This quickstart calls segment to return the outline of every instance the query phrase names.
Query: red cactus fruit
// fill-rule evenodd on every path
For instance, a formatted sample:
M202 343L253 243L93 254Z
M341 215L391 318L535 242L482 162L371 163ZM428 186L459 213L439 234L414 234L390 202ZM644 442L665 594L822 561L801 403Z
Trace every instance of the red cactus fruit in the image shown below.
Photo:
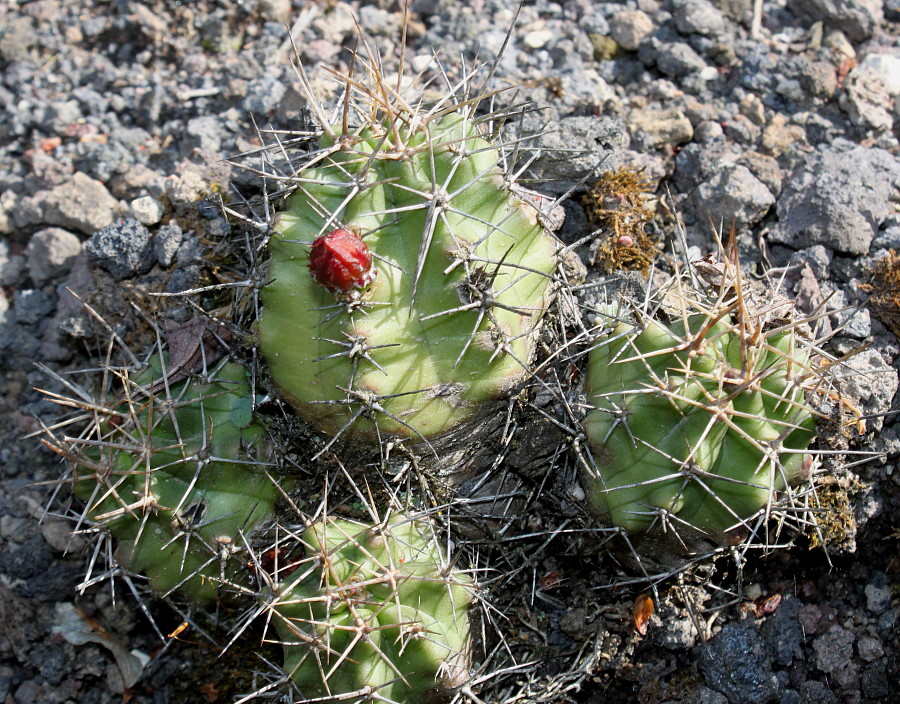
M376 271L372 266L372 256L367 246L356 233L340 228L314 239L309 257L309 268L314 281L334 293L347 293L355 289L363 289L375 279Z

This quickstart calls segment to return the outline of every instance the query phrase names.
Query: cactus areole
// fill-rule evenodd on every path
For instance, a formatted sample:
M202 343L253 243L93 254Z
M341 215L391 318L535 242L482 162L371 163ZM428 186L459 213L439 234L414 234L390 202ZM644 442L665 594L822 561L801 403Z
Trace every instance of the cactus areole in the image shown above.
M333 293L342 294L363 289L374 280L377 272L372 268L372 256L367 246L357 234L343 228L339 228L315 239L309 255L309 269L313 280Z
M450 113L428 121L416 113L383 126L377 120L349 134L326 133L319 140L312 167L299 170L298 186L277 218L269 245L268 282L261 292L263 308L259 324L260 345L276 384L307 421L333 436L370 440L388 434L420 441L439 436L512 390L525 378L542 317L552 297L551 281L560 244L538 223L536 210L513 194L500 168L501 152L483 138L467 116Z

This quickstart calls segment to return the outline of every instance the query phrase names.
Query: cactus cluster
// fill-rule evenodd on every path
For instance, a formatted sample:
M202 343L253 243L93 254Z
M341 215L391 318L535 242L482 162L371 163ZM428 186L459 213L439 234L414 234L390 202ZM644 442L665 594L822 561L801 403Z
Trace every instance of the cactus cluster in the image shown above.
M290 180L297 186L277 219L269 247L268 282L262 291L263 311L259 325L260 345L275 383L308 421L328 434L368 438L385 433L418 440L433 439L474 414L522 380L533 352L536 329L550 301L558 242L539 223L536 209L514 195L500 167L502 152L481 136L471 110L437 107L430 111L411 108L401 101L386 104L376 97L393 90L379 84L361 98L362 126L327 126L307 164Z
M503 452L472 462L474 474L489 469L527 479L528 458L515 463L513 435L528 436L521 454L554 451L544 478L569 461L581 421L590 452L580 458L582 488L591 507L628 533L674 533L686 548L696 536L717 543L738 542L787 501L808 468L825 368L812 335L788 304L750 293L733 259L707 269L700 289L678 275L665 295L642 308L631 300L602 311L599 335L579 320L580 334L557 324L561 343L545 357L539 380L529 379L544 318L558 292L561 245L545 227L536 208L521 198L504 168L504 149L490 140L475 97L448 95L430 107L405 99L374 62L365 65L369 80L344 76L343 119L326 117L311 92L307 97L323 128L300 158L279 145L278 181L290 192L267 233L265 269L248 277L263 304L255 327L262 356L261 386L280 393L326 439L311 449L288 437L301 477L277 479L271 471L271 431L259 414L244 367L228 361L200 374L167 374L165 357L154 357L147 371L132 380L122 372L122 392L113 403L85 405L95 420L81 436L54 446L70 460L73 494L85 504L81 523L97 524L118 540L117 563L131 573L144 573L154 591L208 604L226 587L250 603L244 625L264 614L267 640L283 647L285 674L305 702L445 702L470 679L469 612L476 586L466 574L449 566L428 521L400 514L369 524L338 518L324 510L341 491L317 459L331 447L344 477L365 476L376 489L357 493L371 515L432 502L437 492L386 476L385 464L367 463L370 444L384 449L406 439L404 459L417 469L424 446L469 455L485 438L467 434L484 417L503 427ZM611 194L598 199L604 226L614 229L609 259L646 269L658 250L641 227L651 214L643 209L638 174L628 172L606 180ZM510 534L525 500L504 475L455 503L460 485L429 507L445 518L482 501L491 506L486 535ZM585 393L591 411L582 420L576 382L586 339L591 337ZM550 394L516 397L537 412L526 418L507 397L528 381ZM327 485L315 520L305 520L311 502L321 480ZM541 589L554 589L559 580L537 580L537 566L528 565ZM275 511L281 495L294 513ZM527 501L552 484L542 480ZM432 464L420 476L438 474Z
M160 357L154 357L148 369L131 381L124 376L122 399L102 409L102 418L81 440L72 440L64 452L72 457L73 493L86 503L84 518L107 529L118 541L117 562L132 573L145 573L153 590L164 594L175 590L195 602L209 602L216 598L220 586L241 575L242 560L231 558L245 549L241 537L272 516L279 489L264 469L269 447L263 425L253 417L253 400L243 367L227 362L203 375L168 381Z
M659 313L668 320L654 319L647 310L608 318L589 358L586 393L593 408L583 423L593 457L582 476L591 506L618 526L634 532L669 531L682 536L701 536L717 543L739 541L753 530L752 518L770 513L810 467L807 450L814 436L816 414L811 403L822 379L809 333L788 303L769 296L752 296L729 261L717 277L718 287L707 296L689 288L670 293Z
M303 558L284 561L285 567L276 574L268 609L285 653L285 669L305 699L320 702L444 702L449 691L467 681L469 655L467 611L472 600L471 581L463 574L447 567L428 524L397 515L389 521L366 525L342 519L326 518L310 524L299 537Z

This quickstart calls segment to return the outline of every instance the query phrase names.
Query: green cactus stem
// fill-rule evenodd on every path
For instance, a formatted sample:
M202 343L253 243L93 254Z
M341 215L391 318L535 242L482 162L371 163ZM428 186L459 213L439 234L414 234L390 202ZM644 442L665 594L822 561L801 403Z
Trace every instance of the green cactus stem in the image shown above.
M526 376L539 324L552 296L552 282L559 244L538 222L536 210L514 195L500 167L502 153L481 136L476 122L464 111L418 112L411 107L386 107L368 94L371 117L361 129L327 127L306 167L296 174L296 188L277 219L269 247L268 282L262 291L263 311L259 324L260 345L275 382L306 420L333 436L344 434L367 438L387 433L420 440L439 436L513 388Z
M593 460L582 476L590 505L616 525L635 532L655 530L703 537L716 542L739 539L753 529L751 519L771 512L809 468L807 449L815 434L815 416L810 400L821 380L821 370L812 359L813 345L801 324L772 305L773 296L760 305L749 305L739 286L726 288L718 299L705 299L697 292L680 294L670 324L637 314L637 322L616 321L604 332L590 356L587 379L587 396L594 409L583 421Z
M73 457L73 493L86 503L84 518L107 529L118 540L117 561L130 572L146 574L152 589L165 594L177 589L182 595L199 603L215 600L219 585L239 576L246 560L230 559L245 550L241 536L271 517L279 490L264 470L268 449L265 430L252 414L253 400L243 367L233 363L223 364L202 378L195 377L169 384L163 383L161 361L157 356L148 370L133 381L124 381L125 393L122 402L109 408L94 437L80 441L80 449Z
M309 525L300 537L306 557L281 570L268 608L285 652L285 670L307 700L319 702L392 702L398 704L449 701L448 693L467 680L469 659L468 609L472 601L470 578L447 567L428 524L396 516L390 522L373 525L328 518Z

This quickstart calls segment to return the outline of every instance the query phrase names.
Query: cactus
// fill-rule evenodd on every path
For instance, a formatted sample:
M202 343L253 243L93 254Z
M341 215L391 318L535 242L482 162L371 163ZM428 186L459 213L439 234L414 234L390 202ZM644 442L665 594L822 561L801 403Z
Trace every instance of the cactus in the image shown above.
M324 702L382 701L400 703L444 700L442 696L467 679L469 651L467 611L472 600L470 580L463 574L446 568L428 525L406 518L396 517L390 521L368 526L342 519L325 518L306 527L300 538L306 557L297 561L283 560L284 567L275 573L275 586L268 608L284 649L286 671L306 699Z
M587 395L594 408L583 422L594 460L582 476L591 507L628 531L673 530L676 535L699 537L717 542L738 540L752 531L751 518L770 512L810 466L806 451L814 436L816 415L810 403L820 384L824 367L816 365L814 345L789 304L768 292L757 300L729 263L714 276L718 284L714 297L682 288L688 284L679 278L677 293L670 292L667 299L671 322L652 319L646 311L636 311L634 323L614 317L589 356Z
M292 180L296 187L276 221L269 247L268 282L262 291L263 310L259 325L260 346L276 384L309 422L335 437L344 433L364 438L387 433L420 440L439 436L515 386L525 376L540 320L550 301L558 243L539 223L536 209L514 195L501 169L502 152L480 135L471 100L454 110L441 103L429 112L414 108L395 95L374 67L369 69L375 85L351 106L365 120L360 128L328 124L306 164ZM348 93L359 83L347 78Z
M93 428L88 438L72 442L65 452L73 462L73 494L87 503L83 517L106 528L118 541L118 562L133 573L145 573L153 590L167 593L177 588L182 595L201 603L215 599L218 584L232 579L243 571L243 562L229 558L243 550L242 533L250 531L272 514L279 489L262 468L268 449L264 428L252 415L253 400L243 367L228 362L202 378L166 382L162 376L162 361L156 356L147 370L132 382L124 380L124 400L101 411L105 419Z

